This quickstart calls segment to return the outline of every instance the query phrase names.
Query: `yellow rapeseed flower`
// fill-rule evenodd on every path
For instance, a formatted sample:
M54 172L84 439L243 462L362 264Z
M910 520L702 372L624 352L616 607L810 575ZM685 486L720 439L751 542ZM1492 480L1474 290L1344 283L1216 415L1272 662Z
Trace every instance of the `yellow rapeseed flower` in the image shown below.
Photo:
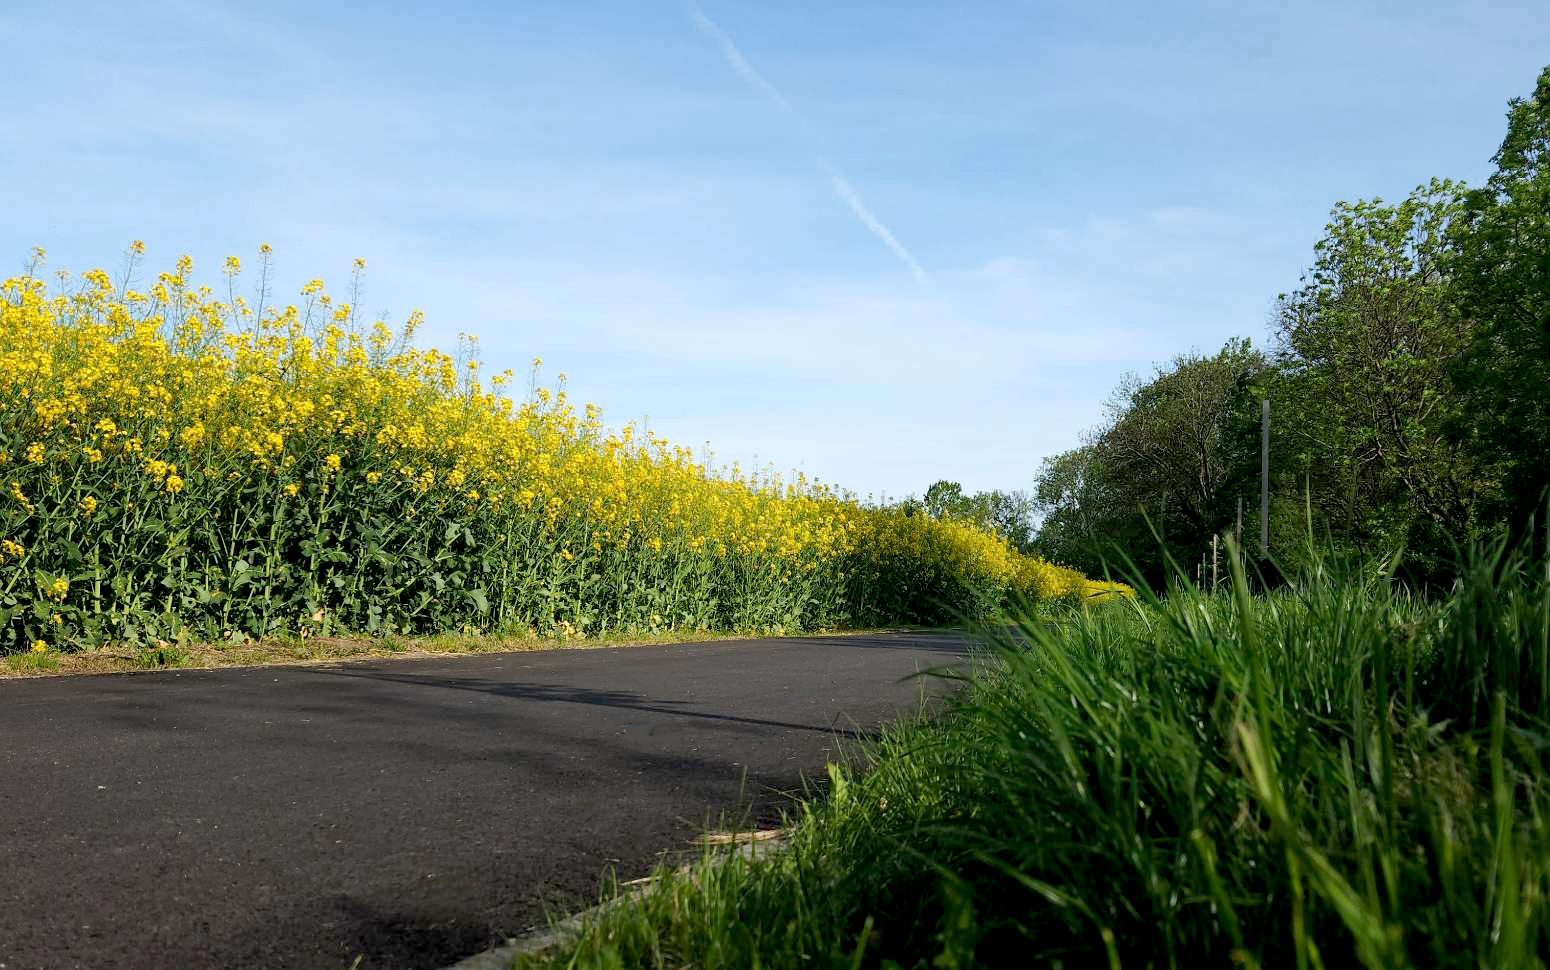
M0 403L0 422L27 445L15 446L18 461L1 455L0 506L33 535L65 534L58 519L135 505L148 477L166 492L234 502L278 484L286 497L299 496L310 461L321 461L323 489L341 472L344 451L376 494L364 498L374 512L424 520L450 515L499 535L506 556L607 557L599 569L651 576L666 556L739 559L738 575L761 576L773 609L786 584L812 584L792 591L794 600L825 601L859 574L875 579L942 571L988 590L1087 600L1125 594L1056 565L1018 554L1006 542L966 525L905 516L797 475L789 482L770 470L725 469L638 426L604 427L600 408L569 401L560 382L519 401L503 394L510 372L479 385L477 370L448 355L412 345L419 313L396 332L380 321L354 333L359 308L329 300L319 279L305 285L299 304L256 309L191 283L192 262L184 258L137 293L115 291L101 272L88 273L74 294L55 295L44 281L27 278L0 281ZM89 486L44 465L51 453L92 463ZM38 539L38 569L55 568L50 540ZM8 564L24 555L20 543L6 539L0 549ZM204 472L185 482L174 461Z
M20 483L16 481L11 481L9 489L12 497L19 503L30 513L36 511L36 508L22 489Z
M40 654L47 653L50 648L49 644L46 640L38 639L33 642L31 649L32 654Z

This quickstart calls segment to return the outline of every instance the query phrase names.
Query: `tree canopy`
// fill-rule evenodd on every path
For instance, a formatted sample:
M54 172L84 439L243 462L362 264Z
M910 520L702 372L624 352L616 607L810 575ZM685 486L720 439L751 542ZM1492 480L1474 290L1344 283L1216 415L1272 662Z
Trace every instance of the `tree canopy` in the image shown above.
M1043 555L1096 574L1125 554L1153 584L1167 575L1164 548L1181 563L1200 562L1216 536L1238 528L1238 500L1258 511L1259 401L1272 402L1272 554L1294 564L1309 535L1358 556L1388 556L1404 549L1405 568L1423 580L1442 575L1457 544L1504 526L1521 526L1542 506L1550 478L1550 126L1550 71L1547 66L1531 96L1510 101L1506 135L1493 159L1496 169L1481 189L1434 178L1395 204L1376 199L1337 203L1299 286L1275 301L1268 354L1237 338L1212 354L1182 354L1147 377L1125 376L1108 402L1105 418L1080 447L1046 460L1031 499L1040 524L1033 543ZM1242 527L1247 548L1257 543L1258 516L1250 513Z

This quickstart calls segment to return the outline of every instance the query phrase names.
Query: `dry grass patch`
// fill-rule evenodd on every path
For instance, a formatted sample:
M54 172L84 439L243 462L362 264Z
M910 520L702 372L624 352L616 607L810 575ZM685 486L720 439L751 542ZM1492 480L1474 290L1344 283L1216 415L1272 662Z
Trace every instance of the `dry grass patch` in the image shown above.
M686 631L626 634L589 638L544 638L532 636L448 633L422 637L392 635L380 637L324 637L226 643L164 643L147 649L119 644L70 652L48 651L11 654L0 658L0 679L121 673L171 669L211 669L239 667L323 664L386 658L414 658L473 655L486 653L665 645L694 642L716 642L758 639L769 634ZM889 630L816 631L813 635L847 636L898 631Z

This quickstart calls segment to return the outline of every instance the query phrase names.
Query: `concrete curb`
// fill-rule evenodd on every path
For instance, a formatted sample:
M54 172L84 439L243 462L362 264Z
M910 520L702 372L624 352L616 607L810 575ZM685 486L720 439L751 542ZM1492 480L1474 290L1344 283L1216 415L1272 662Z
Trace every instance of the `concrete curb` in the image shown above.
M504 944L469 957L444 970L508 970L519 957L525 955L536 955L574 939L588 920L603 913L608 909L632 900L645 890L644 885L609 901L568 917L559 922L521 938L509 940Z
M611 909L631 903L651 889L657 879L647 876L613 899L567 917L543 929L537 930L523 937L510 939L501 945L471 956L442 970L508 970L519 957L536 955L574 940L589 921ZM759 860L780 851L787 842L787 830L762 830L743 833L712 833L694 841L699 845L717 847L725 855L735 854L749 860ZM675 872L684 872L696 864L692 862L680 866Z

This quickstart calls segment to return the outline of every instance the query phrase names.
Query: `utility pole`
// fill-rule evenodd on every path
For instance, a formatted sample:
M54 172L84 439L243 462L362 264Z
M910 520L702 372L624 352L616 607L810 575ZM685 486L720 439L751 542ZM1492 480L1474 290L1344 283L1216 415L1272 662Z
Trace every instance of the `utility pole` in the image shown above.
M1268 560L1269 480L1270 403L1267 399L1262 399L1262 429L1260 550L1262 560Z

